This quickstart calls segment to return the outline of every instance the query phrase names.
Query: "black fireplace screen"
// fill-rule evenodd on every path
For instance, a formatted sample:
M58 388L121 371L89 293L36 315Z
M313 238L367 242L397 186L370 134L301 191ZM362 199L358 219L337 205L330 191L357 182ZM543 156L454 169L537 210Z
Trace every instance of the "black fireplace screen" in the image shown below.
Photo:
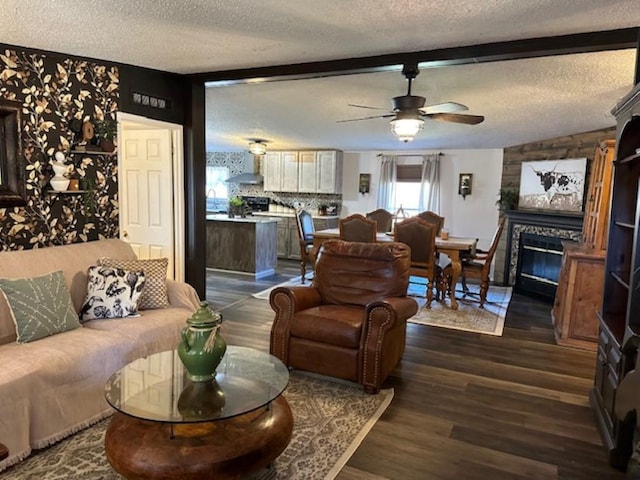
M525 294L530 294L553 301L558 283L562 259L562 239L529 233L522 233L520 237L520 244L515 285L515 291Z

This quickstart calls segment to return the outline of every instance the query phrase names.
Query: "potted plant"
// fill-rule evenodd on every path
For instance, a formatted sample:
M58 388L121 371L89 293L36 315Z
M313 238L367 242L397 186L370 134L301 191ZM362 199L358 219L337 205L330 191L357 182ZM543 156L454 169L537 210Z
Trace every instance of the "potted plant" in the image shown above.
M112 153L115 149L115 145L114 141L116 137L116 122L110 119L106 119L101 122L97 123L95 127L95 136L98 144L104 152Z
M518 203L519 196L519 192L514 188L510 188L500 188L498 195L498 199L496 203L501 211L510 210L515 209Z
M237 215L244 217L245 215L245 201L240 197L236 196L229 199L228 212L229 218L233 218Z

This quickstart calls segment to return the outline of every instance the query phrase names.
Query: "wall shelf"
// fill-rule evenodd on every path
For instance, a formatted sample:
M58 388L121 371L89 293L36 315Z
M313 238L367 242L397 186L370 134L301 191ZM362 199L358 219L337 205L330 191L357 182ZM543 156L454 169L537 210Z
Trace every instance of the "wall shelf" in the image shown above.
M52 190L45 190L44 193L53 195L56 194L68 195L81 194L92 192L94 192L94 190L64 190L60 191Z
M117 155L117 150L113 151L114 152L94 151L69 150L71 151L67 152L71 155L98 155L113 156Z

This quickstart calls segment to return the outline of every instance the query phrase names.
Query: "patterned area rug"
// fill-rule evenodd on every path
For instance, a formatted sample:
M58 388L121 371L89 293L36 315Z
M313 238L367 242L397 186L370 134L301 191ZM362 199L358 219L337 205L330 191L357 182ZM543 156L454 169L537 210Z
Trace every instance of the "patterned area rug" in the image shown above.
M484 308L479 308L479 285L469 285L470 294L463 296L461 285L456 290L456 297L458 301L458 310L451 310L449 297L444 303L433 300L430 309L426 309L425 285L422 279L416 279L417 283L411 283L408 292L418 303L420 308L417 314L408 320L409 322L452 329L467 331L497 336L501 336L503 332L506 313L512 294L512 287L506 287L490 286Z
M511 298L512 288L506 287L490 286L484 308L479 308L479 285L469 285L471 293L464 297L459 284L456 294L458 301L458 310L451 310L449 298L445 303L433 301L431 309L423 308L426 304L425 290L426 286L425 279L417 277L411 277L411 282L409 286L408 295L413 297L418 303L420 308L417 314L407 321L413 323L467 331L497 336L501 336L503 332L505 316ZM268 299L272 289L281 286L301 286L300 276L293 278L286 282L257 293L252 296L259 299ZM311 280L307 278L304 285L311 285Z
M352 383L301 372L293 371L285 395L293 411L294 421L293 436L288 446L270 469L257 472L248 478L252 480L319 479L331 480L336 476L393 399L393 389L383 390L377 395L365 394L361 387ZM112 470L104 454L104 436L109 418L48 448L35 453L24 461L0 474L3 480L122 480L123 478Z

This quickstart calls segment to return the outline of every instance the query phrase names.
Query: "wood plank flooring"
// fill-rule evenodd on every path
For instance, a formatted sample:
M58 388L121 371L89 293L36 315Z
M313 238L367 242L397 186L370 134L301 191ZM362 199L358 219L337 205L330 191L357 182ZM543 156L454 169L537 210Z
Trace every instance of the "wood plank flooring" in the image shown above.
M503 337L496 337L413 324L408 325L405 356L384 385L395 389L393 401L340 473L337 480L432 479L454 480L507 479L618 480L625 476L608 465L587 399L593 380L595 353L555 345L550 316L550 305L514 293L507 315ZM280 261L276 275L255 282L251 276L207 271L207 298L214 309L221 310L224 318L223 333L228 342L268 351L269 332L273 315L267 300L252 299L250 295L299 274L299 263Z

